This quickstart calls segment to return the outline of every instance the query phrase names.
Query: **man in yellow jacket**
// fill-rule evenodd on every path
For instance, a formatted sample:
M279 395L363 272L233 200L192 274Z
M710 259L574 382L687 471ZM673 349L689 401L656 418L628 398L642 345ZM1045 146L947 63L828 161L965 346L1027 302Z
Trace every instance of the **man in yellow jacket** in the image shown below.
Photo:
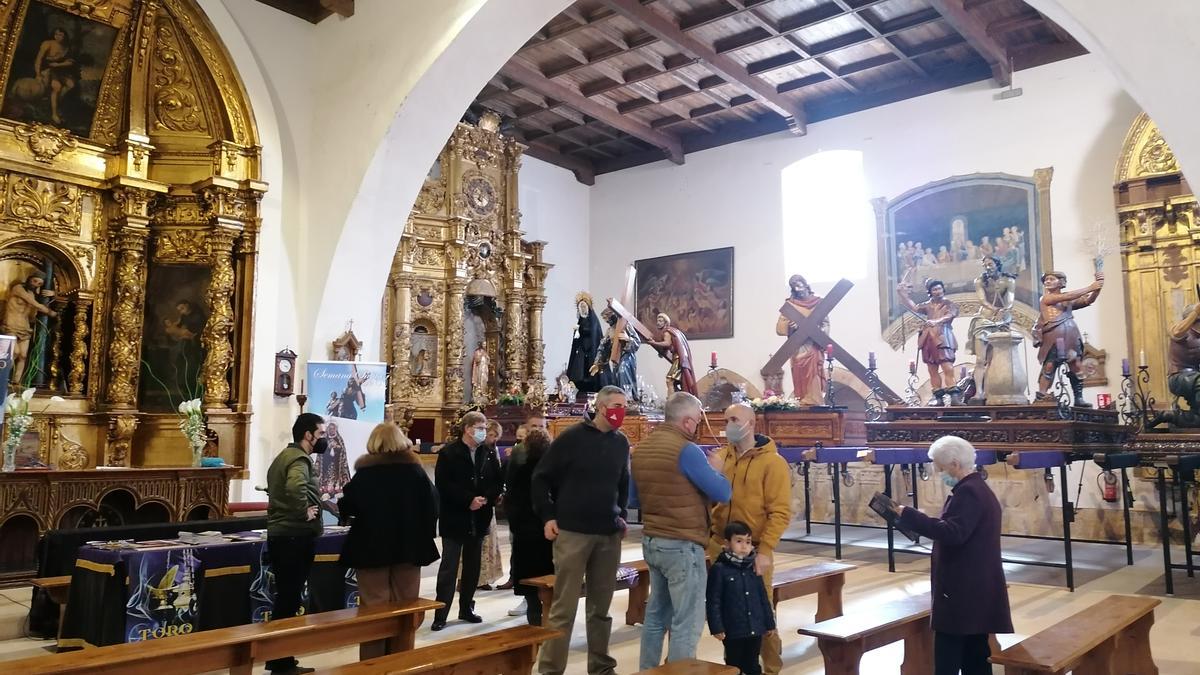
M756 571L762 576L769 597L771 596L775 549L792 519L791 496L791 470L772 439L754 433L755 413L750 406L740 403L731 406L725 411L727 444L716 451L721 454L724 462L723 473L732 486L732 497L728 504L718 504L712 513L710 539L707 552L714 561L722 549L724 528L731 521L741 521L749 525L758 552L755 561ZM764 674L777 675L782 667L782 643L777 633L764 638L761 651Z

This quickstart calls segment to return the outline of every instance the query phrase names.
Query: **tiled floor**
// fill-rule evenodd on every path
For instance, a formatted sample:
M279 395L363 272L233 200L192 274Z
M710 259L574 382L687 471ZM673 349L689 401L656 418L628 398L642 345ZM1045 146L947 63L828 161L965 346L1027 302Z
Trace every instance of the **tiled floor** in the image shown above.
M1061 569L1007 565L1014 624L1019 635L1028 635L1095 604L1111 593L1148 594L1162 597L1151 639L1153 652L1162 675L1187 675L1200 673L1200 654L1194 647L1200 634L1200 579L1188 579L1184 572L1176 572L1176 597L1164 596L1160 555L1150 546L1135 549L1135 566L1125 567L1124 551L1118 546L1076 545L1075 549L1077 591L1067 592ZM878 531L845 530L844 560L860 567L848 575L845 590L845 612L864 612L880 602L928 590L928 560L924 556L898 555L897 573L889 575ZM800 675L823 673L821 657L814 640L796 635L796 628L812 620L816 599L807 597L781 604L780 629L784 637L785 673ZM21 638L29 599L29 589L0 590L0 672L4 672L2 660L36 655L52 643ZM508 592L480 592L477 597L477 610L487 621L481 625L452 624L438 635L423 628L417 635L418 646L518 625L525 619L506 615L518 600ZM623 674L636 671L641 628L622 625L628 594L618 593L613 602L614 630L610 646ZM777 563L783 568L832 559L833 547L795 542L782 544ZM1063 552L1059 542L1005 540L1006 555L1044 560L1060 560ZM902 648L895 644L866 654L861 672L876 675L898 673ZM332 666L357 659L356 647L303 657L303 665ZM573 634L570 673L584 673L586 660L583 624L581 617ZM721 661L720 643L706 635L700 643L699 658ZM631 561L643 557L635 532L626 543L624 558ZM436 566L426 569L422 583L422 596L432 597ZM1018 638L1003 635L1000 640L1006 647Z

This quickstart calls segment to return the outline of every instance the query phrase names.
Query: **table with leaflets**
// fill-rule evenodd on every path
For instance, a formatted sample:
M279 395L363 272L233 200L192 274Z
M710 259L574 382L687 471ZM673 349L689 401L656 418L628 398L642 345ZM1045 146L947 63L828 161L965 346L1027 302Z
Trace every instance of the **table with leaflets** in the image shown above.
M269 620L274 598L274 579L270 569L265 531L233 533L184 533L176 540L91 542L79 549L58 644L60 650L146 640ZM358 606L357 584L353 571L338 563L347 528L327 526L316 542L314 561L305 592L304 605L307 614Z

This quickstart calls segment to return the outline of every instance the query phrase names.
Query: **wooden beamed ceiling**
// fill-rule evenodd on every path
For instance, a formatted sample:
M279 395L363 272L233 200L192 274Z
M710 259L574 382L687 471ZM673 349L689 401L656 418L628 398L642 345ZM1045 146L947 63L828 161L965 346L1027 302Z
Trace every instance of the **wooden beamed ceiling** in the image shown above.
M580 180L590 184L596 175L665 159L681 164L687 153L789 129L804 134L807 124L989 78L999 86L1010 85L1013 72L1086 53L1072 37L1021 0L579 0L540 29L485 86L472 105L472 114L491 109L503 117L505 131L530 146L529 154L573 171Z
M343 18L351 17L354 13L354 0L258 0L259 2L312 23L316 24L335 14Z

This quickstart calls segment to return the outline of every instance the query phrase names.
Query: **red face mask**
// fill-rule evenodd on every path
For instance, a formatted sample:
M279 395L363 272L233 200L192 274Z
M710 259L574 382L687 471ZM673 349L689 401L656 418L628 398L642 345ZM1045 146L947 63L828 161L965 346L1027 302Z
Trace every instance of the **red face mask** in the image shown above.
M611 407L605 409L604 417L614 429L618 429L622 426L625 416L626 411L625 408Z

